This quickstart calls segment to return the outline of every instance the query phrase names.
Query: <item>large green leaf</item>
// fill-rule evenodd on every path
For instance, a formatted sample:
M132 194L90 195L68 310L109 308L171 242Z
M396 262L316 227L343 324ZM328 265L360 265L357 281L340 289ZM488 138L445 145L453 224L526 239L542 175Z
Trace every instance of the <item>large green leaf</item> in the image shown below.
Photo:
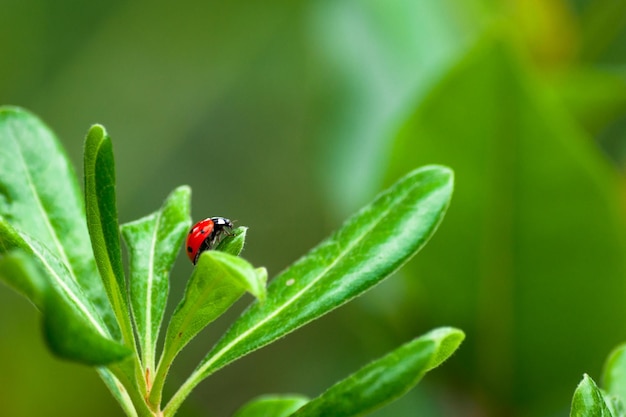
M395 323L410 330L414 314L425 316L431 325L448 321L475 335L459 354L472 373L464 373L500 404L524 409L527 414L545 414L546 404L565 403L572 396L567 382L577 378L589 363L597 364L608 346L614 346L626 329L626 322L614 318L626 316L623 290L626 273L624 212L618 197L623 191L621 178L552 96L544 94L539 83L523 70L512 45L493 37L484 39L460 64L441 81L437 89L417 107L398 133L390 159L389 181L410 167L433 160L453 167L463 183L455 194L455 201L437 237L418 260L407 265L408 274L420 276L420 280L405 280L409 288L395 315L406 323ZM598 327L597 323L614 322L614 327ZM563 355L561 345L567 346L569 355Z
M236 359L281 337L352 299L387 277L421 249L434 232L442 219L451 197L453 186L453 174L447 167L429 166L411 172L389 189L379 195L374 202L364 208L347 221L339 230L273 280L269 288L266 302L253 304L234 324L211 351L167 406L165 415L172 415L182 400L202 379Z
M405 394L419 382L427 371L431 370L452 355L464 338L463 332L450 328L439 328L404 345L383 357L369 364L344 380L340 381L318 397L309 402L292 415L300 417L310 417L325 416L342 417L361 416L385 405Z
M75 173L55 136L44 123L27 111L13 107L0 107L0 215L17 228L45 244L48 250L66 266L70 279L78 284L92 303L114 337L119 338L119 330L97 271L87 229L83 204Z
M570 413L570 417L614 417L610 411L605 401L603 394L592 379L587 375L585 374L582 380L578 386L574 394Z
M133 315L141 349L143 364L146 373L152 378L155 371L156 346L169 290L169 275L184 238L190 227L190 189L185 186L178 188L170 194L159 211L136 221L123 225L121 230L130 252L130 290Z
M49 285L46 278L34 267L32 262L25 262L20 259L12 259L16 256L23 256L24 252L19 249L27 248L25 242L16 243L20 241L16 234L12 237L16 238L15 244L8 240L13 238L8 234L14 232L7 225L4 220L0 217L0 245L2 249L0 253L0 280L33 303L41 313L45 308L45 294Z
M43 315L43 330L48 345L53 352L60 357L91 365L103 365L123 359L130 353L130 349L109 338L107 329L91 303L72 279L64 264L34 239L26 235L21 235L0 218L0 245L2 257L0 259L0 278L26 296L39 308Z
M85 196L87 223L97 265L108 297L121 328L126 344L133 344L134 338L127 298L127 292L121 256L120 240L115 191L115 172L114 159L111 141L102 125L93 125L88 133L85 141L84 158L84 168Z
M309 402L307 398L300 395L264 395L253 400L241 407L232 417L287 417L307 402Z
M204 328L220 316L247 291L259 299L264 301L266 294L267 271L263 268L255 269L252 265L243 259L228 253L213 250L203 252L200 257L187 285L184 296L176 308L168 326L163 352L158 368L152 403L156 404L160 402L161 391L165 377L173 360L183 347Z
M65 295L78 310L82 311L84 315L92 325L96 329L103 335L108 335L107 330L102 320L81 289L71 276L64 263L53 255L46 247L33 238L14 229L10 224L0 217L0 254L5 255L16 250L22 251L34 257L42 271L45 281L39 276L31 276L27 274L19 274L8 278L8 284L15 288L24 295L34 297L30 300L45 312L45 295L48 287L53 287L59 292ZM23 271L29 271L33 268L28 268Z
M441 77L466 51L482 28L484 20L480 1L432 0L358 0L318 2L312 4L310 31L313 59L319 58L312 70L321 79L317 94L323 94L318 110L322 115L316 126L318 139L322 144L322 158L320 171L333 204L346 212L365 200L381 187L381 180L388 155L390 137L406 115L435 88Z

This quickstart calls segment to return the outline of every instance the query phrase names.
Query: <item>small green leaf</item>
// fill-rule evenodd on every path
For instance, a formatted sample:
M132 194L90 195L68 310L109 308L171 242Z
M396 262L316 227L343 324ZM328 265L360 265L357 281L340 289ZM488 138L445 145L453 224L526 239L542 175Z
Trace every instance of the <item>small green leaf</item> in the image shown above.
M626 344L622 344L612 351L605 364L603 376L603 389L610 394L614 395L623 400L626 400Z
M83 301L72 299L62 290L47 279L35 262L33 257L22 251L8 253L0 259L0 276L8 278L12 281L33 283L28 289L29 294L43 314L43 331L50 350L59 357L90 365L104 365L121 360L130 353L129 349L104 335L102 328L98 328L89 319L81 308L88 309L87 301ZM52 254L46 255L48 262L52 262ZM70 295L76 298L76 293Z
M605 401L603 394L592 379L587 374L586 373L578 386L573 396L570 417L613 417Z
M45 279L35 268L32 262L28 262L23 259L25 255L20 249L15 251L6 253L0 260L0 279L9 286L29 300L37 307L40 312L43 312L45 307L45 295L47 284Z
M152 403L159 403L163 382L173 360L183 347L205 327L220 316L247 291L261 300L265 299L265 287L267 274L264 268L254 269L252 265L243 259L225 252L210 250L201 254L187 285L184 296L176 308L168 326L162 357L159 363L153 391Z
M88 234L81 193L75 173L63 149L52 131L39 119L25 110L14 107L0 107L0 215L18 229L44 243L50 252L64 264L72 280L78 283L105 322L112 336L119 340L120 332L97 270Z
M411 172L377 197L375 201L350 218L338 231L274 279L269 286L266 302L253 304L233 325L209 353L190 377L174 396L165 409L165 416L172 416L182 401L201 380L232 361L285 335L354 298L389 276L419 251L433 234L443 217L451 197L453 186L453 174L450 169L439 166L428 166Z
M108 330L95 308L75 281L64 263L50 252L46 247L29 235L17 231L0 216L0 254L5 255L17 251L21 251L34 258L36 267L42 272L36 276L31 276L32 267L8 263L0 278L4 279L10 285L15 287L20 286L18 290L27 296L32 295L31 301L45 313L46 293L49 287L53 288L71 302L101 335L109 336ZM10 276L11 270L15 274Z
M175 310L168 327L164 348L165 356L174 355L193 338L196 334L226 311L229 307L247 291L262 300L265 296L265 282L262 275L243 259L220 251L207 251L202 253L186 287L185 295Z
M226 236L216 245L215 250L225 252L237 256L240 254L243 249L245 242L246 235L248 228L246 227L239 227L232 230L230 234Z
M56 354L61 357L94 366L101 366L122 360L132 352L129 348L115 341L102 336L72 305L63 293L52 290L47 292L43 325L44 332L49 348Z
M113 152L111 142L103 126L95 125L88 132L85 143L84 156L85 198L87 222L92 245L97 265L114 312L121 327L123 336L127 344L132 344L134 339L130 318L127 297L126 285L121 258L120 240L115 191L115 173Z
M265 395L254 399L239 409L232 417L286 417L290 415L302 406L308 402L308 398L298 395Z
M156 345L169 291L169 274L181 246L182 242L190 227L190 189L185 186L178 188L170 194L159 211L136 221L122 225L121 230L130 252L130 288L132 309L142 354L144 368L150 372L155 372Z
M464 338L464 334L460 330L449 328L441 328L433 331L404 345L383 357L371 363L344 380L337 383L323 394L307 403L292 415L300 417L315 417L322 416L347 417L364 415L389 403L402 396L418 383L427 371L437 366L451 355L458 347Z

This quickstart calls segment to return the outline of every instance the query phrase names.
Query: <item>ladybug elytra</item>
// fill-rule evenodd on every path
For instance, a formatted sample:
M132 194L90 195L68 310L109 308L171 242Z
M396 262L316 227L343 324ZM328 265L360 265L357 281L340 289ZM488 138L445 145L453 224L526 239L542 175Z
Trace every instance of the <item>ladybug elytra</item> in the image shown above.
M219 241L223 234L228 234L229 229L233 229L233 224L230 220L223 217L212 217L200 221L195 224L190 231L187 237L186 246L186 251L189 258L195 266L199 257L202 252L212 249Z

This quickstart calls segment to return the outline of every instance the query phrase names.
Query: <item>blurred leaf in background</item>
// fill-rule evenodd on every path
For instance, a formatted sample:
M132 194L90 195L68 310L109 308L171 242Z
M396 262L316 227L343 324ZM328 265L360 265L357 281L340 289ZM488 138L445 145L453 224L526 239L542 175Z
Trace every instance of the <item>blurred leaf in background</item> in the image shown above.
M357 27L375 38L374 42L358 36L333 44L341 50L329 53L322 36L320 53L362 87L358 91L343 90L333 103L353 116L348 127L334 130L340 144L324 143L324 162L346 157L344 164L325 163L336 168L326 186L333 202L342 187L353 191L336 204L340 213L382 181L389 182L412 166L434 162L453 166L460 180L448 220L421 259L413 261L405 275L405 290L394 292L404 308L387 309L389 322L381 324L390 336L439 323L451 323L469 331L468 344L460 352L450 376L476 393L473 406L490 415L549 415L566 410L570 390L584 370L583 363L599 368L604 354L625 337L624 282L626 278L624 182L619 170L624 162L618 148L626 142L615 127L626 116L625 54L609 47L617 36L624 37L625 13L613 2L604 2L605 12L599 4L575 5L559 1L520 1L481 9L476 16L478 2L419 2L440 32L455 35L446 61L439 58L448 37L426 37L418 22L416 2L399 0L390 2L339 2L351 12L333 4L323 10L341 22L335 28ZM442 61L432 77L416 81L398 76L398 64L392 70L383 68L394 54L414 69L413 78L429 59ZM376 88L385 83L396 88L396 110L392 112ZM378 64L361 67L348 55L359 46L365 50L359 54ZM369 143L360 141L362 126L383 126ZM587 13L604 15L607 26L588 27ZM402 31L412 31L415 49L406 48L407 39L395 36ZM588 45L593 35L602 38L603 53ZM456 415L467 412L467 405L458 401ZM384 25L385 20L401 15L393 21L401 26ZM605 146L607 132L612 131L611 146ZM369 180L361 182L360 171L368 172ZM329 115L338 111L331 106L324 109ZM432 18L444 10L443 20ZM343 105L353 99L358 107Z
M267 264L270 278L324 237L345 217L386 185L421 164L444 163L456 169L457 187L448 218L423 254L405 270L357 302L226 369L202 386L180 416L227 416L249 399L268 392L300 392L311 396L365 362L436 325L455 325L468 333L463 347L441 372L438 384L427 383L375 416L422 415L566 415L572 391L584 371L596 375L607 352L626 336L624 321L624 171L626 158L626 2L607 0L461 0L325 0L222 3L214 1L184 0L178 3L117 0L105 3L34 0L0 0L0 37L5 40L0 58L0 102L31 108L58 133L79 171L84 133L92 123L105 123L116 145L120 221L129 221L151 211L172 188L184 182L193 188L193 219L224 215L250 227L244 256L254 264ZM101 404L101 416L115 415L117 407L91 371L59 367L40 344L33 310L8 290L0 293L0 352L12 368L0 376L0 400L11 417L42 415L94 415L93 403ZM229 316L189 346L189 362L172 369L173 382L181 382L233 316ZM192 266L180 261L172 275L172 300L179 299ZM74 393L89 386L83 404ZM47 399L27 402L33 390ZM280 363L281 374L272 371Z

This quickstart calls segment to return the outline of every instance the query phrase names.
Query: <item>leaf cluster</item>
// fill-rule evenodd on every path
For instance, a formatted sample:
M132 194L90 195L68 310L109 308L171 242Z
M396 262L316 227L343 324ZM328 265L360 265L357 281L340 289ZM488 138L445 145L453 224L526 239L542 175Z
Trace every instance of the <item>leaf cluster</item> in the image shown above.
M97 124L86 135L84 158L84 193L54 134L33 115L19 108L0 108L0 188L0 279L30 300L42 314L43 335L51 351L63 358L95 367L128 416L173 416L192 390L205 378L241 357L276 340L362 294L393 273L424 246L441 221L449 203L453 182L451 170L440 166L426 166L408 174L349 219L336 232L273 279L268 287L266 268L256 268L239 256L245 242L247 227L238 227L214 249L202 253L187 283L184 295L168 320L164 317L169 293L169 274L191 225L190 210L191 191L186 185L173 190L158 210L140 219L120 225L118 221L113 146L105 128ZM382 406L407 392L428 372L452 354L464 338L462 331L443 327L407 343L342 380L311 401L301 396L264 396L243 407L236 416L273 416L362 415ZM257 298L208 353L177 392L164 405L163 388L172 362L192 339L247 292ZM129 252L128 277L122 261L122 240Z
M602 381L602 388L599 387L591 377L585 374L575 391L573 396L570 415L572 417L588 417L592 416L605 417L626 417L626 344L622 344L613 350L606 361Z

